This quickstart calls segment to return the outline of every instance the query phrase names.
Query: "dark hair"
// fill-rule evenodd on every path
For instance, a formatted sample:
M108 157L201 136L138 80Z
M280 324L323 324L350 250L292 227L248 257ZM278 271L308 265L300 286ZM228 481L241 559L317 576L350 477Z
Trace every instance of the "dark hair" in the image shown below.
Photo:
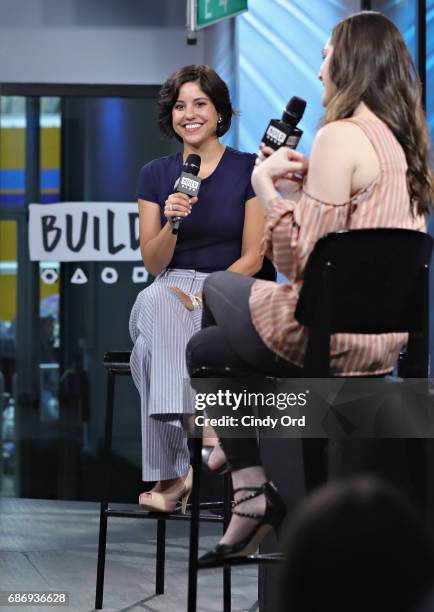
M330 77L337 90L327 106L324 121L326 123L351 116L360 102L364 102L372 112L387 124L403 148L407 163L407 180L412 212L426 215L430 210L430 203L434 196L434 181L429 162L429 133L421 101L421 85L415 66L399 29L386 17L380 13L372 11L363 11L347 18L334 27L331 38L333 50L330 66Z
M387 610L406 612L422 601L434 581L434 547L431 534L421 517L402 494L391 486L371 477L360 477L330 484L319 489L308 497L295 514L290 524L285 548L286 560L282 576L282 609L294 612L316 612L322 610L337 612L383 612Z
M179 69L171 75L163 85L159 93L158 102L159 113L158 118L158 124L162 132L169 136L173 136L182 143L182 139L179 136L173 129L172 120L172 110L174 105L178 98L179 91L182 85L188 82L197 82L204 93L210 98L222 120L217 125L216 135L220 137L229 130L234 112L231 102L228 88L226 84L212 68L206 65L188 65Z

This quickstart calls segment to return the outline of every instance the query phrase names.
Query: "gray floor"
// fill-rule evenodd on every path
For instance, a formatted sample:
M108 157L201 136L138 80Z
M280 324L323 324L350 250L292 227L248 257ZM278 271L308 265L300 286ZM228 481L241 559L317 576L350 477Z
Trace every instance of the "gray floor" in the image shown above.
M70 606L51 609L89 611L94 610L94 603L99 515L97 503L0 498L0 590L67 590L70 595ZM110 518L107 553L104 605L105 611L182 612L187 608L188 523L172 522L167 523L166 571L166 590L163 596L154 596L154 580L156 525L154 521ZM232 607L234 611L257 611L257 569L251 567L234 569L232 573ZM211 570L200 572L198 591L198 612L222 611L222 570ZM215 543L221 530L221 525L203 524L201 528L201 549L205 550ZM0 606L0 610L8 611L17 610L48 610L48 607L23 606Z

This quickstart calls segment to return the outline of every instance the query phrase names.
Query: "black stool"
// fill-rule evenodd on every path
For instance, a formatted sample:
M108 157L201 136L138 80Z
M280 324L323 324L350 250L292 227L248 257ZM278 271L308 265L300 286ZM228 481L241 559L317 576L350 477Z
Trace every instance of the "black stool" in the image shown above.
M231 606L230 581L230 570L232 566L282 563L283 555L279 553L258 554L243 558L227 559L223 565L221 562L209 563L204 568L198 563L200 510L200 491L202 456L202 436L194 437L192 455L193 479L189 555L188 611L189 612L196 612L197 600L197 578L198 570L202 569L223 568L224 576L224 612L230 612ZM201 368L194 374L195 379L201 377L208 378L234 377L233 371L229 368L222 368L224 373L220 370L212 370L208 368ZM225 514L224 528L225 530L230 518L230 506ZM252 372L238 372L234 376L248 378ZM225 490L230 494L230 482Z
M111 508L109 504L109 493L111 470L111 453L115 382L116 376L130 375L130 352L125 352L109 352L104 357L104 365L108 373L107 384L105 435L103 456L104 466L104 476L102 494L100 506L100 520L98 554L95 605L95 609L102 609L103 603L107 526L108 517L116 517L150 519L157 521L156 572L155 593L159 595L164 593L165 546L166 538L166 520L198 521L223 523L224 531L229 520L231 495L230 480L227 474L224 478L224 501L199 503L197 512L183 515L180 510L180 505L171 513L153 513L142 510L122 511ZM225 569L224 574L223 592L224 602L224 612L230 612L230 569ZM193 492L199 502L199 491ZM191 511L193 504L188 504L187 509ZM211 513L215 510L221 510L220 514ZM200 471L200 467L194 466L195 470Z

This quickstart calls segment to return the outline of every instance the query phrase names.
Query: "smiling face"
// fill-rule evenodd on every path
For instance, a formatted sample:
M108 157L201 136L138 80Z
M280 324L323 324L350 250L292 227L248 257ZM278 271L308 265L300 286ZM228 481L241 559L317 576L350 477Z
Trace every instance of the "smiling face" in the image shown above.
M172 110L172 123L174 131L180 136L185 144L189 144L195 147L199 147L210 138L216 138L216 131L218 118L218 114L214 105L210 99L202 90L197 81L192 81L183 84L180 88L177 99Z
M322 52L323 59L318 76L318 77L322 82L324 87L323 96L322 100L323 106L327 106L330 101L336 92L336 88L330 77L330 64L333 52L333 48L329 40L328 40Z

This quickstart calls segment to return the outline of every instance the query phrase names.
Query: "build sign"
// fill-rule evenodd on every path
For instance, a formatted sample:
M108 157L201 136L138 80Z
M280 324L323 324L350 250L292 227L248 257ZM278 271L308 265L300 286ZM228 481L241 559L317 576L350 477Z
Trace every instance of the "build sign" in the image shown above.
M30 260L35 261L52 261L61 262L84 261L141 261L139 243L139 217L136 203L84 202L64 202L53 204L29 204L29 242Z

